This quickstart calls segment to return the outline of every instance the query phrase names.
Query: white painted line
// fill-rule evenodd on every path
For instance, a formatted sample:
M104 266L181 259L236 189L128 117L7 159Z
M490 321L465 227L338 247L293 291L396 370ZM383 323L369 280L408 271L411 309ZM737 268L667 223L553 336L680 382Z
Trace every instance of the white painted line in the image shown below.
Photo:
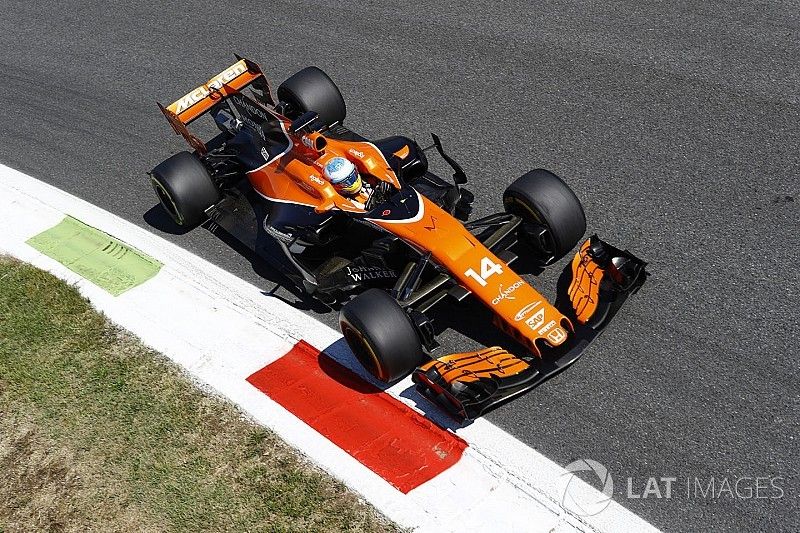
M0 164L0 251L41 267L70 282L112 320L140 337L142 341L184 367L201 386L223 395L361 495L399 525L419 531L578 531L637 532L658 531L651 525L612 500L606 509L591 517L579 517L560 506L564 469L482 418L455 432L470 444L461 460L453 467L405 495L245 381L246 377L287 352L298 341L303 339L371 381L344 344L339 333L250 284L171 243L108 212L24 174ZM116 298L24 243L27 239L55 225L67 214L106 232L161 261L165 266L154 278ZM409 378L386 391L415 410L417 402L428 402L412 391ZM573 489L586 500L600 496L596 489L578 480Z

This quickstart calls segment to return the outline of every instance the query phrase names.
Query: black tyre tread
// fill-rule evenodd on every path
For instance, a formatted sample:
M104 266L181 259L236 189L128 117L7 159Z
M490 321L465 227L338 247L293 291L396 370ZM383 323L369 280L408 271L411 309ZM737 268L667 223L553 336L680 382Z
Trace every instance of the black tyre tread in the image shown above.
M424 360L424 355L418 335L408 316L396 301L385 291L373 288L359 295L342 307L339 318L341 329L360 362L378 379L385 382L391 382L406 376ZM372 351L377 358L374 365L370 359L347 339L347 328L354 330L372 347Z
M175 154L155 167L151 173L151 180L162 204L176 223L182 226L194 227L207 219L205 211L221 199L221 194L213 182L206 168L196 155L186 150ZM174 207L167 205L158 190L158 185L166 192Z
M323 122L329 126L335 123L342 123L346 115L346 108L344 100L340 91L336 85L326 73L317 67L309 66L296 73L283 82L277 89L277 93L279 100L289 103L300 112L315 111Z
M579 242L586 230L585 214L580 201L570 187L554 173L543 169L536 169L525 174L513 182L506 190L503 196L506 210L524 217L529 214L519 212L520 206L508 197L512 197L534 211L549 228L556 244L555 258L559 259L569 252Z

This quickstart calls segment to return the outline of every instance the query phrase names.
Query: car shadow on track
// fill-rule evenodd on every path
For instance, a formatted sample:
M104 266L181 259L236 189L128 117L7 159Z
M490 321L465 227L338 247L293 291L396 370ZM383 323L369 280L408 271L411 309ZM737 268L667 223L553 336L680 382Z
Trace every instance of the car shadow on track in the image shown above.
M182 235L191 231L191 228L182 227L175 223L159 203L149 209L143 216L144 221L156 230L173 235Z
M222 227L211 223L205 223L203 227L241 256L249 261L254 272L261 278L272 284L270 289L262 291L264 295L273 297L299 310L323 314L331 311L330 307L301 291L285 276L274 268L265 260ZM295 300L290 300L277 293L282 289L294 296Z
M271 288L261 291L265 295L276 298L289 305L303 311L312 311L319 314L330 312L331 308L297 289L291 281L275 269L265 260L222 227L210 221L208 221L199 226L209 232L239 255L249 261L254 272L261 278L271 284ZM144 221L153 228L161 232L173 235L184 235L192 229L185 228L176 224L160 205L156 204L143 215ZM288 299L278 293L279 289L283 289L293 296L295 300Z
M351 389L363 394L377 394L386 391L396 383L383 383L371 376L358 361L343 338L340 339L323 349L319 356L319 366L326 375ZM454 431L472 424L454 418L423 396L411 385L398 392L393 391L395 396L399 396L401 401L441 428ZM359 378L354 380L349 377L349 373L343 373L339 365L343 366Z

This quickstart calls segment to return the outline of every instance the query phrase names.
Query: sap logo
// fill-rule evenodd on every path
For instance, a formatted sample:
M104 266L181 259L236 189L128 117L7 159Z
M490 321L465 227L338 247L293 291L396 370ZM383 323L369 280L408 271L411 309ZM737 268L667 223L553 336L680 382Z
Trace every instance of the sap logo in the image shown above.
M499 295L492 300L492 305L497 305L501 301L506 299L509 300L515 300L515 297L510 295L514 292L520 287L524 284L521 280L516 282L512 285L505 289L504 290L501 284L500 291Z
M260 151L260 152L262 156L265 160L269 161L270 157L270 155L265 147L262 147Z
M197 88L184 96L177 102L176 113L179 114L191 107L209 95L221 89L223 85L233 80L246 71L246 67L242 63L238 63L216 76L205 85Z
M515 315L514 320L519 321L523 320L527 314L537 308L541 303L541 301L536 301L525 306Z
M544 317L545 313L544 309L540 309L525 322L533 331L539 328L544 321Z
M362 152L352 148L348 150L348 153L359 158L364 158L365 154Z

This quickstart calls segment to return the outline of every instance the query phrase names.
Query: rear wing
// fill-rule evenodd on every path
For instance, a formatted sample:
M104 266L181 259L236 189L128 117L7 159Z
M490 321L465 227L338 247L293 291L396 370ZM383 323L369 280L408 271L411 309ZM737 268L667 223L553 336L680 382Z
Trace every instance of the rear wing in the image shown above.
M256 63L236 55L238 61L204 83L169 105L165 107L159 103L159 107L177 134L182 135L190 145L201 153L207 152L204 143L189 132L187 126L222 100L231 95L239 92L251 85L260 92L259 99L267 104L274 105L269 85L260 68Z

